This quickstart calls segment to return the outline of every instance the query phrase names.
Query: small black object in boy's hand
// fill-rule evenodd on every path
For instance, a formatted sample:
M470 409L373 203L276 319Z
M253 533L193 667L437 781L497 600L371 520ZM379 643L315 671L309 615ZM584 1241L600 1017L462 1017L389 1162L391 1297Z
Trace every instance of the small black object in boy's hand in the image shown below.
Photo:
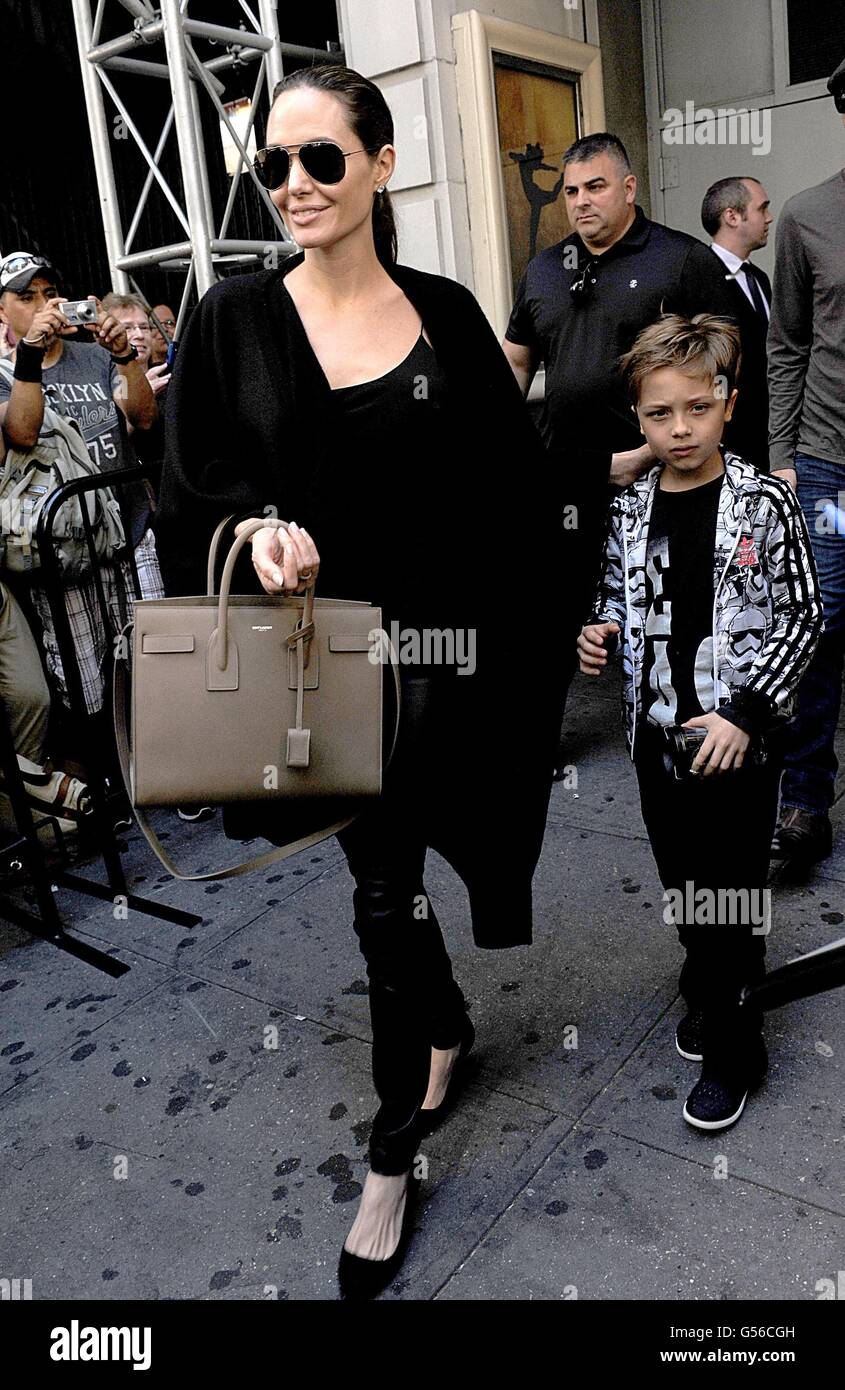
M692 774L692 764L707 736L708 730L703 727L670 726L664 729L668 746L664 756L664 762L667 772L672 771L678 781Z

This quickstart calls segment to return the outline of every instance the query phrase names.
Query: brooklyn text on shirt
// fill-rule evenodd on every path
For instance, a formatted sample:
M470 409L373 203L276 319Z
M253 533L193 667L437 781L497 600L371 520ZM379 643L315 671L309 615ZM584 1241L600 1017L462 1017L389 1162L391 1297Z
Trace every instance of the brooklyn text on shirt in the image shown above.
M102 385L95 383L67 382L54 381L46 383L44 389L54 400L57 395L63 402L70 404L100 402L110 400L110 396Z

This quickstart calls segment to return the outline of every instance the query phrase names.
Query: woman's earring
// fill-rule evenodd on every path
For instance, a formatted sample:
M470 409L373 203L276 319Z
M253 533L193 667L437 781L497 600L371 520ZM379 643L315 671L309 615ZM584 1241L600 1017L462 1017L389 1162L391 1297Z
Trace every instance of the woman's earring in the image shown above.
M385 192L385 187L386 186L382 185L377 187L377 193L382 194Z

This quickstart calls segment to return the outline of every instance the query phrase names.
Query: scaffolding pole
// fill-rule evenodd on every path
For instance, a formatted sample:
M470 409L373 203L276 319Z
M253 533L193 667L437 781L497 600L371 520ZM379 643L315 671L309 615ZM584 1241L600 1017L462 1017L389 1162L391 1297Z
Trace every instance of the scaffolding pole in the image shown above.
M266 67L268 95L271 101L274 89L284 75L282 49L278 27L277 0L259 0L259 20L263 32L272 39L273 45L267 54Z
M266 190L257 179L248 151L262 86L266 88L268 103L284 72L285 58L298 62L343 61L339 46L322 50L280 40L277 0L257 0L257 15L246 0L231 0L240 28L218 25L188 16L190 0L110 0L122 9L132 28L104 42L99 41L108 0L98 0L92 18L92 0L72 0L80 63L104 232L114 291L127 294L134 283L133 272L147 268L179 268L187 273L178 318L182 324L194 279L201 296L218 277L217 266L260 260L269 250L265 242L227 237L227 230L242 174L252 180L274 223L279 241L292 251L296 248ZM233 141L239 157L220 225L216 227L203 141L201 103L208 97ZM153 152L147 146L115 82L122 73L170 83L172 102ZM146 162L149 170L126 230L122 223L117 192L117 181L106 96L114 109L113 122L121 121ZM181 241L154 247L137 246L137 234L152 187L160 187L186 237ZM224 86L216 74L249 63L257 64L252 106L245 133L238 134L224 108ZM172 188L159 166L171 130L175 131L182 187ZM210 41L225 51L203 62L192 47L195 40ZM138 53L158 47L158 55Z
M73 7L83 86L92 144L92 150L107 252L112 275L112 287L115 292L126 294L129 288L128 275L118 267L124 248L106 117L96 69L88 62L87 54L92 45L92 19L89 0L73 0Z
M210 245L211 237L200 169L202 148L198 151L195 143L200 133L196 129L185 45L178 0L161 0L163 32L173 99L174 121L179 148L182 176L198 294L202 296L215 280Z

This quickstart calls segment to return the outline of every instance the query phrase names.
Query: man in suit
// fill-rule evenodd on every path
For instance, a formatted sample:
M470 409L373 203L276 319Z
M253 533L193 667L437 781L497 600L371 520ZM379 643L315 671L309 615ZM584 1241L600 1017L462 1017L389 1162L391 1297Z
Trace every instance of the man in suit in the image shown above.
M750 263L750 253L765 246L773 218L767 193L759 181L750 177L732 177L719 180L708 189L702 202L701 223L712 238L711 250L724 265L727 284L741 336L742 362L738 384L739 392L732 420L726 425L725 446L763 471L768 472L768 420L769 410L766 345L771 303L771 285L765 273Z

